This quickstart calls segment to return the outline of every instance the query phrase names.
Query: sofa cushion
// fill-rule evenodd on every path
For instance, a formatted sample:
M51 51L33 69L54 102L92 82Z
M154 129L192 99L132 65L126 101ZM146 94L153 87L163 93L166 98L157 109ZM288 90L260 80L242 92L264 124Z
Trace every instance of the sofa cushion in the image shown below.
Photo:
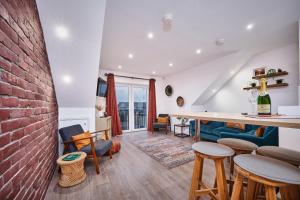
M245 130L245 124L237 123L227 122L226 125L228 128L233 128L243 130Z
M95 144L96 154L97 156L101 156L105 154L112 146L112 141L110 140L105 140L99 139L101 140L97 140L94 144ZM89 145L84 147L83 148L79 150L82 151L88 154L91 154L91 145Z
M217 127L219 128L215 128L212 132L214 134L219 136L220 137L221 132L225 132L234 133L238 134L242 132L238 129L236 129L225 127Z
M207 125L201 124L200 129L200 131L206 133L211 134L215 128L215 127Z

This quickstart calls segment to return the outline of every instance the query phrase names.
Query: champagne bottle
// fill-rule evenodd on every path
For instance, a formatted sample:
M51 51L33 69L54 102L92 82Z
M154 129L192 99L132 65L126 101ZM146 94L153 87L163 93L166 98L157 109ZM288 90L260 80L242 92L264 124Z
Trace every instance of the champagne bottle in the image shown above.
M260 81L260 89L259 94L257 100L257 107L258 115L271 115L271 99L268 93L267 94L266 79L264 78L263 77Z

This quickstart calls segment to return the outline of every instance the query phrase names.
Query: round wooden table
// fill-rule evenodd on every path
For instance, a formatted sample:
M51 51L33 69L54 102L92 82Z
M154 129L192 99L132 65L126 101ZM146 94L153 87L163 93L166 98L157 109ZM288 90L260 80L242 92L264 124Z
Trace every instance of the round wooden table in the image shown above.
M78 184L84 181L86 177L86 174L84 170L84 161L87 155L83 152L76 152L72 153L66 154L62 156L57 160L57 164L59 165L61 169L61 173L60 177L59 182L58 182L61 187L70 187ZM62 159L71 154L80 154L80 157L74 160L70 161L65 161Z

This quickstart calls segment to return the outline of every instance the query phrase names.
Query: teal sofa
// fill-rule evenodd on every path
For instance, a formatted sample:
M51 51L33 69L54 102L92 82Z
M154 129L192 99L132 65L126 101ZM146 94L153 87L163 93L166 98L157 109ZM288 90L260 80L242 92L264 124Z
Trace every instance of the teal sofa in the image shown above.
M271 146L278 146L278 128L276 127L271 127L273 126L266 127L264 133L262 137L256 137L255 132L256 134L256 131L259 126L246 124L245 129L246 130L242 130L234 128L228 128L224 122L218 122L212 121L207 124L202 124L201 122L200 129L200 138L203 140L211 141L216 142L218 139L223 138L234 138L246 140L254 143L260 146L270 145ZM195 134L195 121L193 120L191 121L190 122L190 131L192 136L196 135Z

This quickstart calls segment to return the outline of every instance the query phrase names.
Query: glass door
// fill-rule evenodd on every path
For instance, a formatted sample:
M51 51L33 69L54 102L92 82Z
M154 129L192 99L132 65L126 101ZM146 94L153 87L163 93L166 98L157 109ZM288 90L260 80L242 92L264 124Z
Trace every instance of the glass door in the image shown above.
M145 130L147 126L147 110L148 90L148 86L141 85L121 84L116 84L116 93L119 113L122 129L125 132L132 131Z
M128 131L130 130L129 123L129 86L127 85L117 85L116 88L116 92L118 108L121 125L123 131Z
M147 125L147 87L143 86L133 86L132 88L133 92L133 96L134 112L134 128L132 129L137 130L146 129Z

